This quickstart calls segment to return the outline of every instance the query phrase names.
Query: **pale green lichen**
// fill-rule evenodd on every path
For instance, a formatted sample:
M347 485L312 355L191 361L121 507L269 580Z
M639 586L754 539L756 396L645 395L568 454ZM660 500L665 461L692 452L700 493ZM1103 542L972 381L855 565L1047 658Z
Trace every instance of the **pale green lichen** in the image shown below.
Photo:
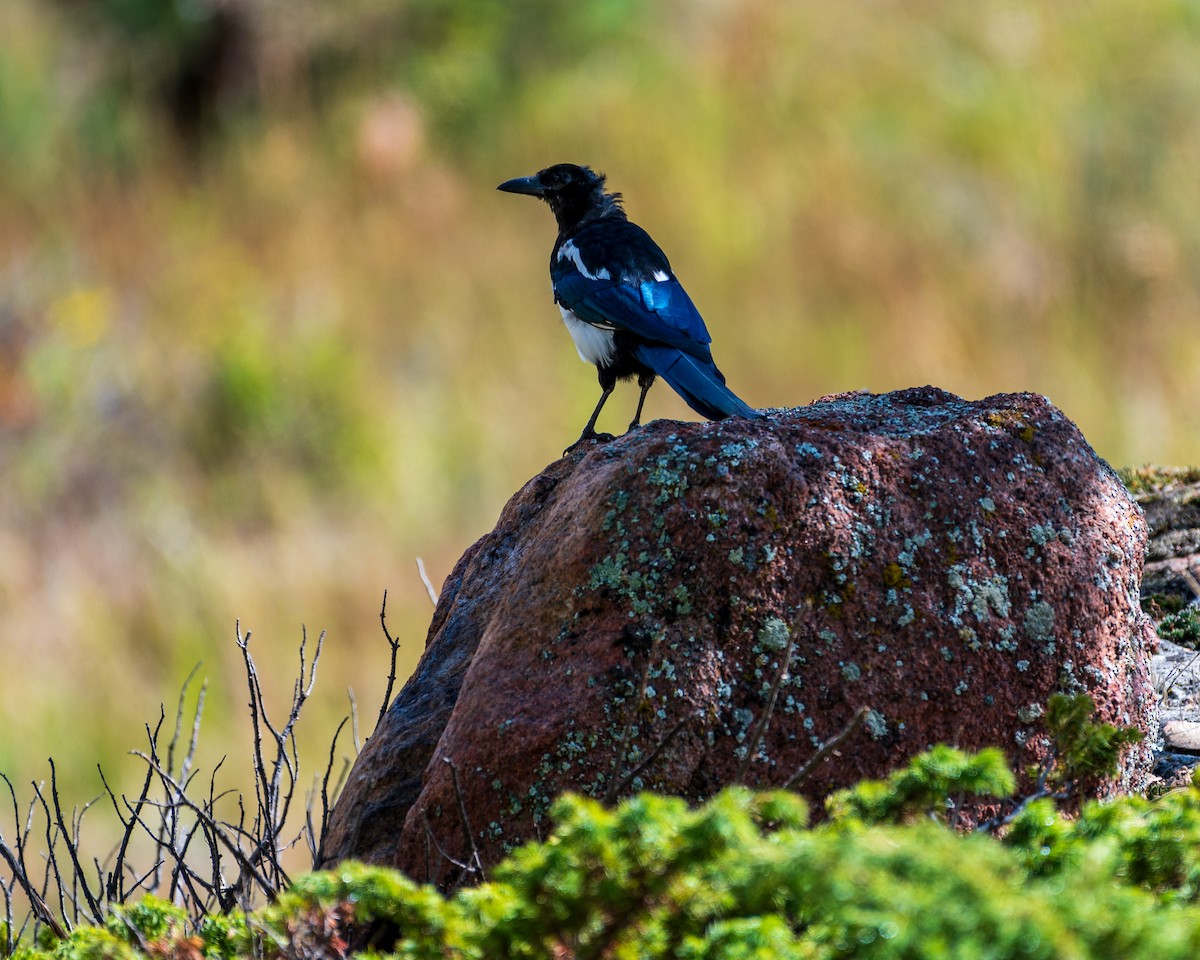
M882 739L888 735L889 729L887 721L883 714L871 708L867 713L864 721L864 725L867 731L872 738L877 740Z
M1018 708L1017 713L1018 720L1023 723L1028 724L1034 721L1044 713L1044 707L1040 704L1035 702L1022 707Z
M1027 637L1035 642L1045 645L1052 644L1055 639L1054 635L1055 615L1054 608L1047 602L1043 600L1031 605L1024 616L1024 629Z
M758 643L765 648L776 651L781 651L787 647L791 634L790 626L779 618L771 615L764 623L758 632L756 638Z

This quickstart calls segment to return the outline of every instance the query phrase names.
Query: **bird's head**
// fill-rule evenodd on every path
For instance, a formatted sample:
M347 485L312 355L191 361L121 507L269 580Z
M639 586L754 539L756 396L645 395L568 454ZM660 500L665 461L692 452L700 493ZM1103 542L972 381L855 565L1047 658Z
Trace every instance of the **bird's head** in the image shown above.
M499 185L498 189L502 191L539 197L548 203L555 215L561 230L568 230L586 219L593 219L620 211L620 194L605 192L606 177L588 167L565 163L561 163L544 169L533 175L509 180Z

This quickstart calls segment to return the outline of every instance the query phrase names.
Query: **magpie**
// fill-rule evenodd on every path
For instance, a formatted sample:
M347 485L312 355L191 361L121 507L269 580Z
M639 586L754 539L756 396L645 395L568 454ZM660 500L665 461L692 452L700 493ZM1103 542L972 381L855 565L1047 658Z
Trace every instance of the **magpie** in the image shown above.
M551 254L550 269L554 297L581 359L596 365L602 394L579 439L568 451L591 439L610 440L612 435L595 433L595 423L617 381L636 377L641 391L630 431L639 425L646 393L660 375L694 411L713 421L733 416L759 418L763 416L730 391L710 352L711 338L697 309L674 274L664 253L645 231L626 217L621 194L606 192L606 177L585 166L563 163L498 185L501 191L538 197L547 202L556 218L559 231Z

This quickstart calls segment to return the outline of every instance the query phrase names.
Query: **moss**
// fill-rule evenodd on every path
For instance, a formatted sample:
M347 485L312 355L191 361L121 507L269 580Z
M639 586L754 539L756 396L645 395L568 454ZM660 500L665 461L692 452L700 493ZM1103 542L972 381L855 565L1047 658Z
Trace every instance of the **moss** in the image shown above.
M1139 467L1124 467L1117 471L1119 478L1129 491L1140 498L1144 495L1152 494L1173 486L1200 483L1200 467L1167 467L1147 464Z
M910 578L906 576L902 568L899 563L893 562L886 565L883 572L883 581L886 586L890 588L910 588L912 582Z
M1036 435L1036 427L1027 421L1024 414L1015 410L999 410L987 413L985 420L990 426L1007 431L1027 443L1031 443Z

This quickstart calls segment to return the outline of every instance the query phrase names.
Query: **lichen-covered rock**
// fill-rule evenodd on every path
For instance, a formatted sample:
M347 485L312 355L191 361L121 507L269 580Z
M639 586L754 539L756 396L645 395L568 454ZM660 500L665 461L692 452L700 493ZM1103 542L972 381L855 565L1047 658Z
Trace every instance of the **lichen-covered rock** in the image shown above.
M1128 479L1137 501L1144 511L1149 528L1149 538L1142 584L1142 600L1152 603L1159 614L1172 612L1200 599L1200 468L1147 468L1130 472Z
M447 884L474 854L492 864L508 846L538 835L550 799L567 789L606 799L645 788L699 799L734 781L781 786L864 706L867 721L802 784L813 801L862 778L880 776L931 745L1003 746L1018 771L1045 757L1039 715L1052 692L1089 692L1105 721L1155 730L1147 648L1154 636L1137 603L1146 528L1136 504L1070 421L1040 396L1007 394L972 403L930 387L884 395L842 394L756 421L732 420L711 424L656 423L553 464L511 499L494 530L468 551L445 584L422 662L364 748L334 813L324 856L396 864L418 878ZM1151 757L1148 745L1128 752L1117 783L1092 785L1099 792L1142 784Z

